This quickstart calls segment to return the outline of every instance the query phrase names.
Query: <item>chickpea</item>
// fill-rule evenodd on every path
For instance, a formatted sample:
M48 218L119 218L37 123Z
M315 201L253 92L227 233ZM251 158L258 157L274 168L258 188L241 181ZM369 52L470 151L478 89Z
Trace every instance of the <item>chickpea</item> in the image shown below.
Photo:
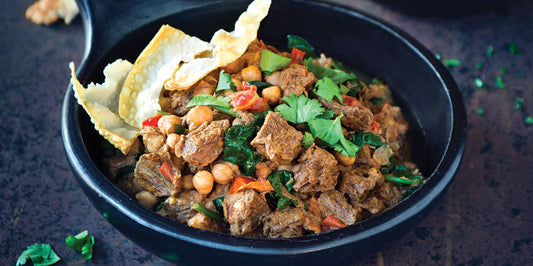
M178 138L178 134L174 133L171 133L167 136L166 143L169 147L170 149L170 151L173 155L175 152L175 145L177 144Z
M271 171L268 166L265 162L258 162L256 166L256 175L257 177L261 177L265 178L269 175Z
M196 106L189 111L188 116L189 120L196 126L200 126L201 125L205 122L211 122L213 119L213 112L210 106Z
M165 115L160 118L158 122L158 126L160 130L163 134L168 135L175 132L174 124L175 125L181 125L181 120L178 116L172 115Z
M269 76L265 76L265 81L273 85L280 86L282 83L281 75L281 71L276 71L272 73L273 74Z
M227 165L223 163L219 163L212 166L211 171L212 174L215 182L219 184L226 184L230 183L233 179L234 173L232 169Z
M238 91L242 90L242 81L238 80L239 79L232 78L231 80L234 84L237 90ZM231 90L230 92L232 92Z
M159 201L156 196L151 193L147 191L141 191L135 195L135 197L140 204L146 208L151 209L153 209L159 202Z
M278 103L281 97L281 92L279 87L277 86L271 86L264 89L263 88L262 94L263 98L265 98L268 102L270 104L274 104Z
M194 188L200 193L206 195L210 193L213 187L213 180L214 180L213 176L210 172L203 170L198 172L193 176L192 181Z
M194 188L193 183L193 176L194 175L188 174L182 177L183 183L183 189L188 190L190 190Z
M254 65L251 65L241 70L241 74L243 79L243 81L261 81L262 76L261 73L261 72L258 67Z
M347 166L351 165L355 163L355 157L351 157L343 155L341 152L335 151L334 150L334 155L338 162L342 164Z
M199 83L194 89L194 95L199 95L203 94L210 95L214 93L215 91L215 87L214 87L208 83L202 80Z

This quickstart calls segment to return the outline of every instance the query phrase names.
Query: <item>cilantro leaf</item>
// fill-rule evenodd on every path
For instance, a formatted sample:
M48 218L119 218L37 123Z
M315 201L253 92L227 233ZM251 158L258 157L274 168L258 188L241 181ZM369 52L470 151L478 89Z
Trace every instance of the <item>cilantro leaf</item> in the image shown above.
M16 266L23 265L27 263L28 259L30 259L34 265L51 265L57 263L61 258L54 252L49 244L43 244L35 243L35 244L28 246L26 250L22 252L18 259L17 258Z
M305 57L313 57L313 58L317 57L317 55L315 49L308 41L301 37L294 35L287 35L288 46L288 50L291 52L292 48L296 48L304 52L305 52Z
M93 248L94 242L94 238L93 236L89 234L87 230L85 230L74 236L70 236L65 239L66 244L73 249L77 251L82 253L83 256L87 259L91 259L92 257Z
M354 73L347 73L341 70L337 69L327 68L319 65L315 65L312 61L312 58L307 58L305 61L305 65L310 72L311 72L319 79L326 77L330 78L335 84L339 84L343 83L347 81L356 81L357 79Z
M343 116L341 113L335 120L331 120L319 118L314 119L309 121L308 124L313 135L313 136L318 138L325 142L332 147L337 151L341 152L344 156L355 157L360 148L361 147L348 140L344 137L340 120Z
M323 98L327 101L331 102L335 96L338 100L342 105L343 101L341 91L339 87L329 78L327 77L321 78L323 79L318 80L315 86L315 88L313 92L317 95Z
M278 105L274 110L281 115L288 121L297 124L306 122L317 117L325 112L325 110L319 102L315 99L309 99L304 95L296 96L296 94L292 94L288 97L283 97L283 100L287 103Z
M301 144L303 148L309 148L313 144L315 139L311 133L307 132L305 132L302 139Z
M234 83L234 82L231 81L231 75L222 70L220 73L219 78L215 92L226 90L229 90L236 91L236 87Z
M286 66L291 62L291 58L287 58L279 55L267 49L263 49L261 57L259 66L260 68L265 74L270 75L275 71L276 71Z
M202 105L211 107L219 110L225 113L233 116L238 117L237 113L233 109L232 105L230 103L230 98L222 96L223 97L216 97L212 95L200 94L195 96L189 102L186 107L192 107Z

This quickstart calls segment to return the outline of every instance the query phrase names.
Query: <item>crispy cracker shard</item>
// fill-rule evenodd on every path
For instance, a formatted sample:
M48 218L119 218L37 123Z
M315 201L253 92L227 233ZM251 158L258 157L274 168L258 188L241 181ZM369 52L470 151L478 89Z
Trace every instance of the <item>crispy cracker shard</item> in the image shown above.
M234 31L230 32L220 30L215 33L209 43L164 24L141 53L133 65L125 60L118 60L106 67L104 73L106 78L103 84L90 84L86 90L76 78L73 63L71 63L72 77L71 81L78 101L86 110L99 133L124 153L128 153L138 145L138 136L144 120L156 114L157 110L161 110L159 101L162 89L173 90L184 90L189 88L209 73L214 70L236 60L243 54L250 43L257 38L257 33L261 21L267 15L271 2L270 0L256 0L251 3L246 11L241 14L235 25Z
M75 0L38 0L28 7L25 13L26 18L30 19L33 23L41 25L42 24L51 24L55 22L60 18L64 20L65 24L69 24L75 18L78 13L78 8Z
M90 83L85 89L81 84L76 77L74 63L71 62L69 66L71 70L71 82L78 102L86 111L90 117L92 122L95 126L95 129L106 139L125 154L135 150L139 144L138 141L139 129L132 127L123 121L118 114L118 97L121 91L122 85L128 72L130 71L132 64L128 61L119 59L104 68L105 81L101 84Z

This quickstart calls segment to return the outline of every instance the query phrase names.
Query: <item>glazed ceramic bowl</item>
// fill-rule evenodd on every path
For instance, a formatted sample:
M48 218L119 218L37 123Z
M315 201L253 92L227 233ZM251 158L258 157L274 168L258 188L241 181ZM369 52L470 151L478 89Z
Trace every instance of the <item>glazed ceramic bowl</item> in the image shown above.
M367 255L371 255L397 240L418 224L444 194L458 169L465 145L466 117L463 101L458 87L446 69L429 51L402 31L382 21L358 11L325 3L300 0L273 1L269 14L260 26L259 38L282 49L286 46L286 34L295 34L308 40L316 49L342 61L357 72L368 76L381 78L389 84L398 105L403 109L410 124L411 156L428 179L416 192L390 209L371 218L341 229L315 235L289 239L254 239L198 230L169 220L143 207L118 189L102 174L100 163L101 152L99 143L102 139L94 129L83 109L78 106L71 87L66 90L62 113L62 133L65 150L77 181L97 209L112 225L138 245L161 258L174 262L188 264L219 264L288 265L292 264L329 265L352 262ZM87 42L85 56L76 73L83 85L91 81L99 82L103 80L102 71L105 65L119 58L129 59L132 63L162 24L168 24L208 41L217 29L222 28L231 31L238 15L246 9L250 1L109 1L87 0L79 3L85 27Z

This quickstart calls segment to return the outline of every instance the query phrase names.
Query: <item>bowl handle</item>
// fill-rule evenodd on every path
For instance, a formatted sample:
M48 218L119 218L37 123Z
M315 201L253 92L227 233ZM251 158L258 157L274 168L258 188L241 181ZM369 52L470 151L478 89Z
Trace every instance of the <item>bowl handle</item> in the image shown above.
M84 62L91 58L97 58L115 43L123 38L128 33L151 21L168 16L174 13L195 7L200 7L215 1L213 0L123 0L116 0L112 1L106 0L76 0L80 11L85 30L85 36L86 40L85 45Z

